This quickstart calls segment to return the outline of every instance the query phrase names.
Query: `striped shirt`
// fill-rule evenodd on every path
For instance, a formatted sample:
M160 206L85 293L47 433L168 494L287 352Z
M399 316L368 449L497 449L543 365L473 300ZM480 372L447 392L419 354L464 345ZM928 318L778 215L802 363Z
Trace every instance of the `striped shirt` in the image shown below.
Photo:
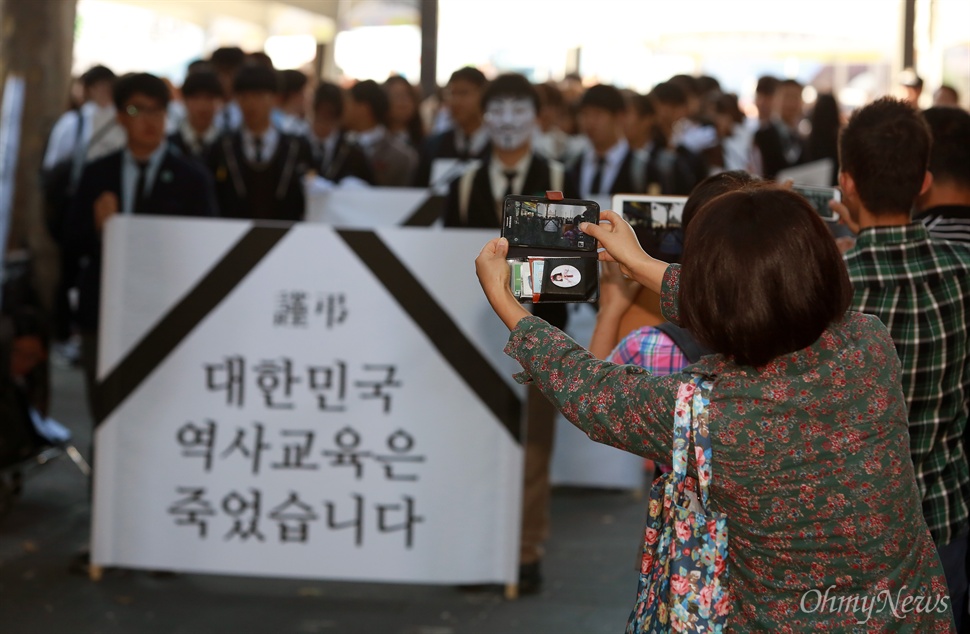
M933 239L955 241L970 244L970 206L949 205L930 208L917 218L927 229Z
M877 316L890 331L902 365L902 385L909 409L910 446L925 519L936 544L944 546L967 532L970 477L963 441L968 418L968 396L970 392L970 337L967 330L970 317L970 247L956 243L931 239L926 227L917 222L904 226L866 228L860 232L855 247L844 256L855 293L851 309Z

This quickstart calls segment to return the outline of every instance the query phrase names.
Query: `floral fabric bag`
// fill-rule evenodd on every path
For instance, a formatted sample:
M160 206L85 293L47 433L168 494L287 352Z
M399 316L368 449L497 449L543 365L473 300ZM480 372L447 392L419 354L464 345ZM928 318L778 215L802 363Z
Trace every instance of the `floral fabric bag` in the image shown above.
M678 632L719 633L726 630L730 604L727 588L728 529L726 515L710 511L711 451L708 423L708 410L711 381L696 374L691 381L681 384L678 392L674 421L672 472L662 475L652 485L644 538L636 604L628 622L627 634ZM693 443L698 479L687 477L688 451ZM695 484L699 490L699 496L694 492Z

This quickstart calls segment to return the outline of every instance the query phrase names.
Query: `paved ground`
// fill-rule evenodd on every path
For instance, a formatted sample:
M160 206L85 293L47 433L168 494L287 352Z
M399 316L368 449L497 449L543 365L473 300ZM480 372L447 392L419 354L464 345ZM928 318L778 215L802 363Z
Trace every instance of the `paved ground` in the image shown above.
M84 633L142 633L149 634L244 633L533 634L589 634L622 632L634 598L636 579L634 564L644 505L628 493L565 489L555 491L552 510L553 533L544 565L546 585L542 594L508 603L496 592L463 593L452 587L353 583L195 575L155 578L143 572L121 571L110 573L98 584L66 571L72 555L86 544L89 531L87 483L65 457L36 470L27 481L22 497L0 521L0 633L9 634ZM88 427L79 371L55 369L54 417L72 428L79 446L87 448Z

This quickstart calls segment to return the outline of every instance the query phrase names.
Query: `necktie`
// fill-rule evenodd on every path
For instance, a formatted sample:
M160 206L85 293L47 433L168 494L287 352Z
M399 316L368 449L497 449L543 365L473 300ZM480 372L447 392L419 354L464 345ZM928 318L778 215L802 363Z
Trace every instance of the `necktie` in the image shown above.
M605 163L605 157L598 157L597 162L596 171L594 172L592 184L590 192L591 195L605 193L601 191L603 187L603 175Z
M262 161L263 141L261 137L258 136L253 139L254 146L255 162L260 164Z
M517 172L513 170L503 172L507 182L507 184L504 196L506 197L514 194L513 186L513 182L516 176L517 176Z
M148 163L137 161L136 166L138 170L138 175L136 183L135 193L132 205L132 211L136 214L144 212L144 204L147 171Z

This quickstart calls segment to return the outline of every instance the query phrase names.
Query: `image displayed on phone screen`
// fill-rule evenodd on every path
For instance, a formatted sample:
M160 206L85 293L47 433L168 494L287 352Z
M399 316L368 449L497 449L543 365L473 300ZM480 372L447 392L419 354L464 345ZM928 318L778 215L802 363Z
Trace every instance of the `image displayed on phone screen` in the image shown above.
M596 251L596 241L581 231L578 226L583 222L598 222L598 208L580 205L516 200L506 200L505 225L502 232L512 246L525 246L554 248L585 251Z

